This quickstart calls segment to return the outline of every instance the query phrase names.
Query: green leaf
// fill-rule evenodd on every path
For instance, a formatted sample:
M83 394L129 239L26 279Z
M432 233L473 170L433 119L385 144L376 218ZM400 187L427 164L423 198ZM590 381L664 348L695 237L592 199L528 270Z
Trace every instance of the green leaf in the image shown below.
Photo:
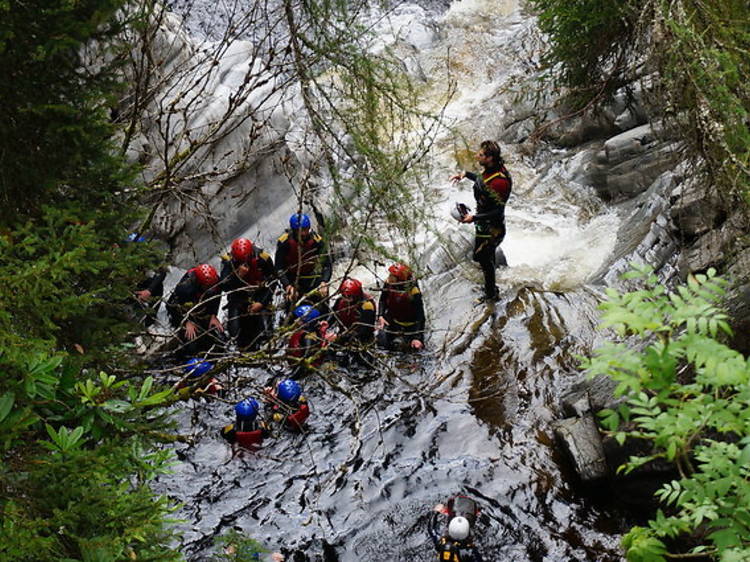
M6 392L0 399L0 422L5 419L10 412L13 406L15 399L15 395L11 392Z

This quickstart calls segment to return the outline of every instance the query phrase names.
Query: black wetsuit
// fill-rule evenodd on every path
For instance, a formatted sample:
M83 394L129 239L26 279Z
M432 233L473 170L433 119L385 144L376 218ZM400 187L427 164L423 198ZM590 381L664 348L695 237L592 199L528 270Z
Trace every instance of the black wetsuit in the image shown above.
M434 512L429 524L428 530L438 555L438 560L448 562L484 562L482 557L470 538L463 541L455 541L448 536L441 534L438 530L439 522L438 524L439 513Z
M293 285L300 296L313 290L322 282L329 282L332 274L332 264L329 253L323 240L317 233L311 230L307 239L301 240L295 239L296 231L288 230L278 239L275 257L275 263L279 274L279 278L284 288Z
M512 179L505 165L488 169L480 175L465 171L465 176L474 182L474 195L478 209L474 215L474 220L476 231L473 259L481 265L483 271L485 295L490 298L497 298L497 289L495 283L495 273L496 265L495 252L504 239L506 233L505 222L505 206L512 190ZM502 251L499 260L499 265L508 266Z
M145 302L136 298L139 307L143 312L142 320L146 328L150 326L156 321L159 303L164 291L164 282L167 272L166 268L161 268L157 270L149 273L147 277L137 285L136 291L141 291L148 290L151 295L150 300Z
M227 293L227 304L228 314L227 329L231 337L236 338L238 347L242 348L257 346L270 328L270 317L268 309L272 299L272 292L270 285L276 277L276 271L270 255L258 248L253 248L252 257L244 264L249 268L247 273L242 279L237 272L242 263L235 261L228 255L222 259L221 282L221 289ZM248 309L253 302L257 302L263 305L263 310L256 314L251 314Z
M189 357L197 355L215 343L220 342L213 330L208 330L211 317L218 314L221 293L219 283L207 289L203 288L198 281L194 270L188 270L176 286L166 305L171 324L175 329L179 329L180 338L184 343L181 353ZM196 338L190 341L186 337L183 323L188 320L196 324L199 328Z
M378 344L382 347L394 350L395 340L398 336L404 338L407 346L411 340L418 340L424 344L425 315L421 291L414 280L392 284L386 283L383 288L378 305L379 313L389 324L378 333Z

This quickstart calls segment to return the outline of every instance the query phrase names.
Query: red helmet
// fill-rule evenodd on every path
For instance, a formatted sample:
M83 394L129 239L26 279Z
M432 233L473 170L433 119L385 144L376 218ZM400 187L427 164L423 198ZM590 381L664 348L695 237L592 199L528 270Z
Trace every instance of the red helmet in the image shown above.
M253 242L246 238L238 238L233 241L231 247L231 254L234 260L241 262L247 262L253 251Z
M397 263L390 266L388 270L391 274L395 276L397 280L403 282L408 280L412 278L412 273L411 269L407 266L401 263Z
M343 281L339 290L341 295L347 298L361 298L363 291L362 283L358 280L352 278L348 278Z
M202 264L194 269L196 277L200 285L205 288L209 288L219 282L219 277L215 268L208 264Z

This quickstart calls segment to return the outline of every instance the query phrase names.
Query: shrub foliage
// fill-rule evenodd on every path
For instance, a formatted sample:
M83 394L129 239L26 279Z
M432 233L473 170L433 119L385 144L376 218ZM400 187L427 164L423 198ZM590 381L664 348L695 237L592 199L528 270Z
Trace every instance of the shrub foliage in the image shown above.
M603 327L614 329L621 341L601 346L583 366L590 376L607 375L617 382L616 395L623 399L619 407L601 412L603 426L621 442L634 438L651 442L652 454L631 457L620 469L629 472L655 459L662 459L675 464L681 478L666 483L656 494L666 508L657 512L647 527L634 527L623 539L628 558L633 561L664 560L670 556L669 545L680 545L688 536L701 544L683 555L703 553L724 560L746 560L750 552L750 362L721 342L722 336L732 333L725 314L718 305L724 293L725 282L712 271L689 278L687 284L670 291L646 268L631 271L626 277L645 280L645 288L625 294L608 289L608 299L603 305Z
M0 443L0 557L4 560L171 560L179 557L168 545L172 539L166 520L171 507L149 489L149 479L167 468L168 456L154 448L154 441L165 422L158 407L170 394L153 388L152 379L120 381L100 370L128 369L127 357L117 349L129 327L124 302L150 258L146 245L122 244L136 216L134 172L114 151L108 106L120 87L116 79L115 54L104 51L108 39L125 23L117 18L120 0L40 1L23 2L0 2L0 67L7 87L0 89Z

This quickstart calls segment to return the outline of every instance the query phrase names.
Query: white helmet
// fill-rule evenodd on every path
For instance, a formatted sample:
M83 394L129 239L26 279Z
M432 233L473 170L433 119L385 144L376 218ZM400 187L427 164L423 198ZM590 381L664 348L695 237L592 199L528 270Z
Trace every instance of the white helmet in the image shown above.
M470 210L465 204L461 203L456 203L451 210L451 215L455 220L460 222L462 218L468 214Z
M448 535L454 540L460 541L466 539L470 533L470 525L468 520L461 516L457 516L452 518L448 526Z

